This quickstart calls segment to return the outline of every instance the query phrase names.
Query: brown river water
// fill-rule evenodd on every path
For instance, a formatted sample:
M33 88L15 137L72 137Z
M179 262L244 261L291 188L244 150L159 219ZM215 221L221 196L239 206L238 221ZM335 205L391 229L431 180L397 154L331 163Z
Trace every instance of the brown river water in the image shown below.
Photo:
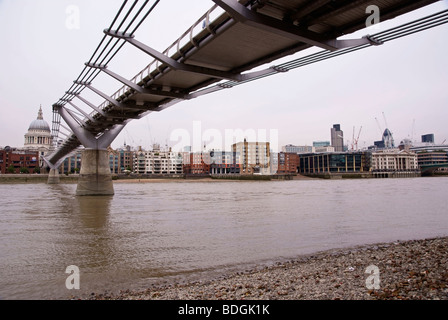
M140 183L115 182L115 195L111 197L75 197L76 184L49 185L45 184L0 184L0 299L61 299L106 291L113 292L126 289L141 289L155 283L196 280L255 266L261 266L319 251L382 242L448 236L448 177L429 177L424 178L336 180L252 181L175 181ZM66 288L66 280L71 274L66 272L66 268L73 265L79 268L79 290Z

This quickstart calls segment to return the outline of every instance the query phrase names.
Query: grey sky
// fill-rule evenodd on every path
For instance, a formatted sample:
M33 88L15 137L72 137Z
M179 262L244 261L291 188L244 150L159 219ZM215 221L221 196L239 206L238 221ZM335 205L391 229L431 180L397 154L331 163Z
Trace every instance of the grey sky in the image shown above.
M132 121L111 146L118 147L124 143L147 148L153 143L175 145L177 141L170 141L171 133L177 129L192 131L194 121L201 121L202 130L217 129L224 135L224 129L263 130L278 129L279 145L291 144L308 145L317 140L330 140L330 126L340 122L346 141L352 138L354 125L357 133L361 125L360 147L370 145L381 136L375 117L379 120L381 127L385 128L382 112L386 115L388 124L397 142L411 135L415 119L414 139L419 140L421 134L434 133L439 144L448 137L448 61L447 24L439 27L387 43L383 46L370 48L253 82L176 105L158 114L153 113L142 119ZM43 108L45 119L51 124L52 106L71 86L103 36L102 30L109 26L122 2L121 0L71 0L0 0L0 27L3 31L0 55L0 146L22 147L25 134L31 121L36 118L39 105ZM209 0L182 1L178 0L163 0L136 35L137 39L162 51L176 39L214 4ZM109 66L115 71L131 79L153 59L126 45ZM362 30L356 36L372 33L448 8L448 1L444 0L402 17L380 24L380 30ZM111 94L122 86L106 76L99 76L94 82L96 86ZM72 5L79 10L79 29L67 23ZM101 99L86 92L86 96L97 104L102 103ZM292 56L281 61L297 58Z

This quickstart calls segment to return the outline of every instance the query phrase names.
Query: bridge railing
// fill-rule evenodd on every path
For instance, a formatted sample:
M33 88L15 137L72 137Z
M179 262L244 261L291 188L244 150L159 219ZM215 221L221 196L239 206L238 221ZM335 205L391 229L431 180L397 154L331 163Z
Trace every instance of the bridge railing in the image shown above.
M183 49L188 45L195 47L199 45L195 40L198 35L206 29L209 36L214 34L212 26L215 21L226 12L218 6L215 5L203 15L187 30L162 53L168 56L181 58L184 57ZM440 12L388 30L373 34L372 37L383 42L387 42L393 40L443 24L448 23L448 9ZM278 65L281 70L287 71L310 64L355 51L371 46L370 44L367 44L339 50L334 52L325 50ZM155 59L135 76L131 80L134 84L139 84L149 77L154 79L153 71L157 71L161 75L161 63ZM248 82L270 75L271 74L265 74L258 77L254 77L238 83L231 81L224 82L222 87L226 86L230 87ZM124 85L114 93L111 97L117 100L128 92L130 88ZM106 99L99 107L102 110L110 104ZM93 116L98 112L92 111L91 116ZM208 90L206 88L201 90Z
M226 13L219 6L214 5L174 42L163 53L168 56L171 54L173 59L186 59L190 49L200 46L204 39L208 39L213 36L217 26L221 26L226 19L230 19L230 15L222 15ZM268 73L263 73L258 76L249 77L245 80L237 83L233 81L223 82L210 87L199 90L194 94L197 96L228 88L280 72L284 72L320 61L365 48L371 46L371 43L359 46L353 47L336 51L331 51L325 50L309 55L272 67L272 72ZM434 27L448 22L448 10L443 11L429 16L370 36L382 42L389 41ZM161 65L155 58L151 63L135 76L131 79L134 84L138 84L157 75L157 71L161 73L160 69ZM118 100L132 90L124 85L111 96L115 99ZM102 110L111 104L106 100L98 108ZM90 115L93 117L98 113L94 110ZM81 121L85 123L89 120L85 119Z
M204 30L208 31L210 35L214 33L212 28L213 22L226 12L216 4L203 15L187 30L175 41L166 49L163 52L163 54L170 57L177 56L183 57L182 49L187 45L191 45L197 48L198 44L194 38ZM152 62L136 75L130 81L136 84L140 83L148 77L155 78L151 75L155 71L162 73L160 60L154 59ZM124 85L110 96L117 101L120 97L124 96L129 89L130 88ZM99 108L104 109L109 103L108 101L104 101ZM95 110L91 115L96 114Z

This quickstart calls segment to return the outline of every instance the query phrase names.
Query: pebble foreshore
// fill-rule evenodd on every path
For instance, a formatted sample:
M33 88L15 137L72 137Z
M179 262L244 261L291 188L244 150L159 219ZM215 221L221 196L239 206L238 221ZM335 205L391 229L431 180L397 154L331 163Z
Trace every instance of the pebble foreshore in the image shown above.
M300 257L270 266L227 275L211 280L198 281L186 284L176 283L154 286L142 291L123 290L117 294L93 293L87 298L94 300L239 300L372 300L448 300L448 237L422 240L400 241L328 251Z

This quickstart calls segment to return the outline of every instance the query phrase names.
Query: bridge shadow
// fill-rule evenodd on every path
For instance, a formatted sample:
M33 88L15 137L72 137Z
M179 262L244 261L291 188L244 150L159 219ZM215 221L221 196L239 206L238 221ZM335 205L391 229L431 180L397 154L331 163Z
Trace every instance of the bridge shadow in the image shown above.
M55 283L50 286L57 296L68 297L72 295L83 296L95 291L101 291L108 283L108 275L103 275L103 270L110 268L116 263L117 256L119 251L116 246L114 227L110 220L112 209L113 196L74 196L75 184L61 184L57 185L49 185L47 190L54 213L56 231L54 231L55 243L51 258L52 264L62 271L58 273ZM66 267L71 265L79 267L81 274L81 289L74 292L66 289L65 282L67 275L64 271Z
M81 197L75 197L75 201L77 205L79 212L79 216L84 227L89 228L102 228L106 226L110 212L111 202L113 198L112 196L85 196Z
M81 220L83 226L89 228L99 228L103 227L107 224L107 220L110 213L111 201L113 200L113 196L73 196L73 185L56 184L47 186L58 195L58 199L63 211Z

